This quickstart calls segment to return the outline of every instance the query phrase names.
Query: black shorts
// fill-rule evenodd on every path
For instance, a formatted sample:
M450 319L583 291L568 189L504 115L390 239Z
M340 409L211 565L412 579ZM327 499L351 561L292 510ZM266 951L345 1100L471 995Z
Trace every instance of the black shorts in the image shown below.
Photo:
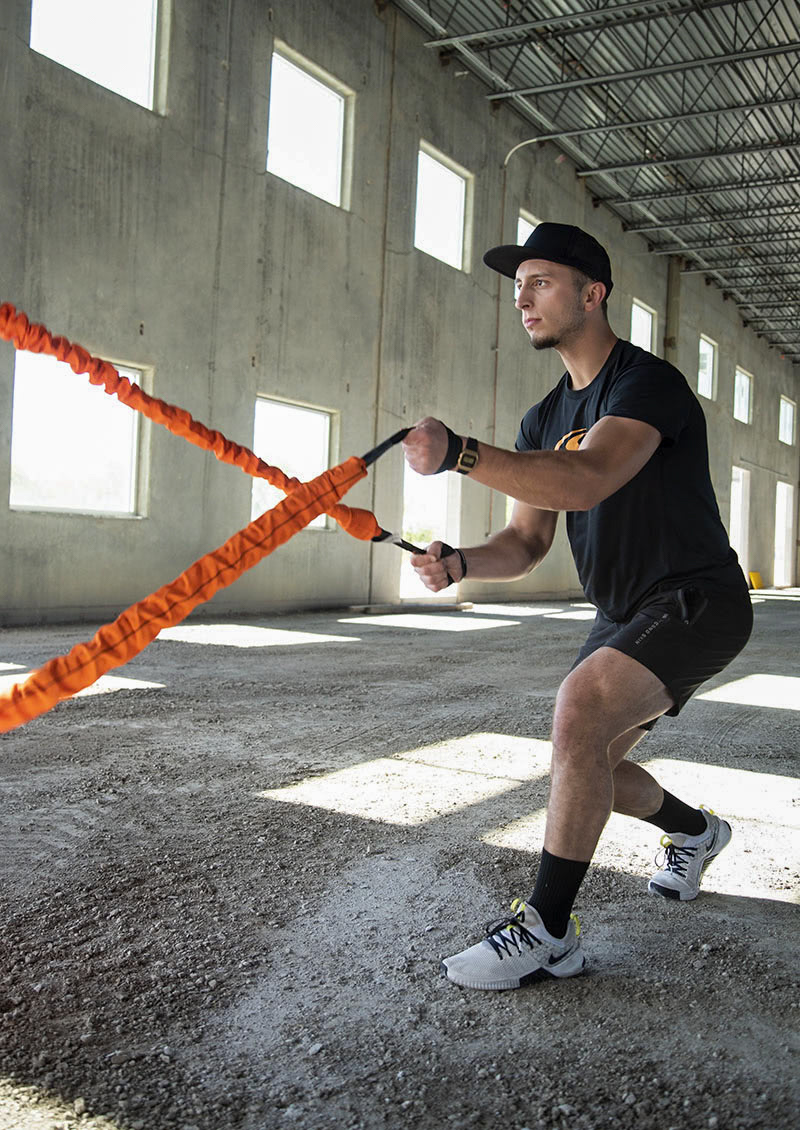
M665 712L675 717L701 684L724 669L741 651L749 639L753 621L752 606L748 590L704 588L702 583L693 583L655 593L646 599L629 621L623 623L613 622L598 610L594 625L573 666L601 647L611 647L635 659L655 674L668 690L676 705ZM648 729L655 723L647 723L641 728Z

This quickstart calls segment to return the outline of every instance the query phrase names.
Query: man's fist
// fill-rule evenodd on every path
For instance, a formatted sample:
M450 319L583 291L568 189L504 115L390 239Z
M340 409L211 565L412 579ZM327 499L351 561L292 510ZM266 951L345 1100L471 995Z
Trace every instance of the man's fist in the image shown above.
M440 541L435 541L429 546L424 554L411 554L410 561L417 575L426 587L433 592L437 592L462 579L463 571L459 555L451 550L445 558L441 556L442 550L451 548Z
M426 417L417 423L409 432L402 444L406 460L412 469L422 475L433 475L444 469L448 469L445 464L450 462L450 456L454 467L462 446L462 439L456 436L440 421L431 417ZM452 445L454 452L449 451Z

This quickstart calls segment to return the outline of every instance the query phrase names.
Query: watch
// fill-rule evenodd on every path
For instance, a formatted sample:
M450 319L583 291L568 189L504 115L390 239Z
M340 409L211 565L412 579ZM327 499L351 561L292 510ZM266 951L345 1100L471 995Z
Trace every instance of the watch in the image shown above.
M477 442L472 436L467 439L464 448L459 455L454 469L459 473L463 474L467 474L475 468L479 462L479 456Z

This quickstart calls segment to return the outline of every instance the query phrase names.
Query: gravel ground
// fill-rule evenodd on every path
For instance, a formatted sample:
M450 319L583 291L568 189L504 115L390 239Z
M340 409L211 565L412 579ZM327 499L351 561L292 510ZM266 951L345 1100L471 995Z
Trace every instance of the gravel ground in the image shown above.
M798 1124L796 931L798 878L796 762L800 725L797 661L800 594L760 595L754 637L744 654L675 720L663 720L636 752L674 792L722 812L734 826L734 841L709 871L697 902L677 905L645 894L659 833L649 825L613 816L577 902L588 961L584 976L499 995L459 989L437 975L439 959L475 940L513 897L529 893L538 858L546 794L549 719L556 688L586 630L586 606L558 602L383 616L336 611L183 625L94 689L0 739L3 769L0 991L0 1130L270 1130L274 1128L502 1127L506 1130L776 1130ZM93 633L87 625L3 631L0 676L6 683Z

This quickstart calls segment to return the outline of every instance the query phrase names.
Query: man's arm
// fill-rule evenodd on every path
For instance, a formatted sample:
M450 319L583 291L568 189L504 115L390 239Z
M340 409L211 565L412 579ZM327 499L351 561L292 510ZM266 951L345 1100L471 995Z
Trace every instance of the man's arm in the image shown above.
M662 437L656 428L642 421L623 417L606 416L597 421L584 437L578 450L511 452L481 442L478 448L480 459L470 478L530 506L545 510L581 511L590 509L611 495L636 475L659 447ZM443 423L427 417L412 429L403 444L407 460L413 469L424 475L436 473L447 453L447 433Z
M467 562L469 578L486 581L514 580L524 576L540 563L552 545L558 516L557 512L542 510L516 501L508 526L493 535L482 545L461 550ZM462 581L463 573L459 556L455 554L440 559L442 542L434 542L425 554L411 555L411 562L421 580L434 593L448 586L450 579L456 582Z

